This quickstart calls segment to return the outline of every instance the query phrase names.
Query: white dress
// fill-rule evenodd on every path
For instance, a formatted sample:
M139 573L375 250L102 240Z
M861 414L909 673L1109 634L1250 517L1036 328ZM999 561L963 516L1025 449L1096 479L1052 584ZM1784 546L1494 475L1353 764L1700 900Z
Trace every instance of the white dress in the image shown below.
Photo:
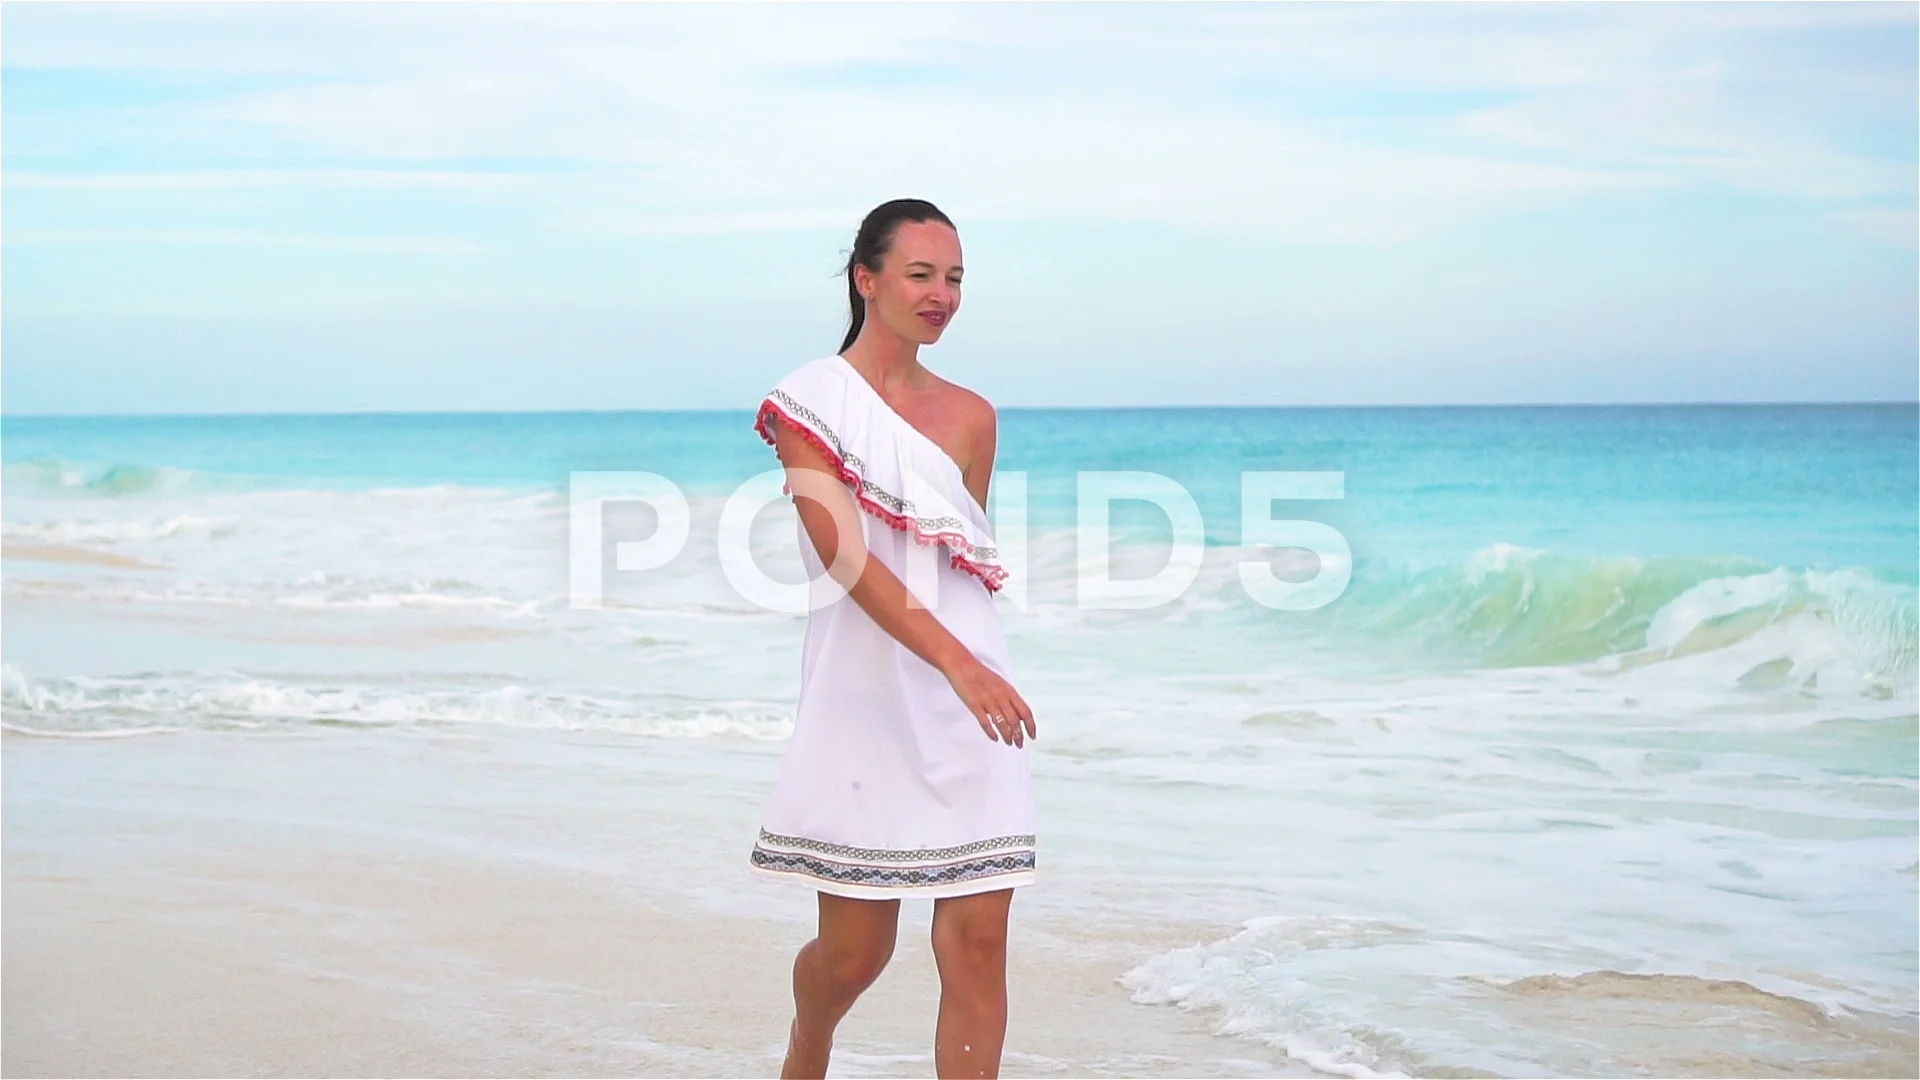
M749 860L752 873L842 896L871 899L947 897L1032 884L1035 871L1036 814L1027 748L990 739L943 675L887 633L845 593L809 613L803 644L801 686L794 727ZM866 546L987 667L1013 682L993 594L1006 577L985 514L965 488L960 468L938 444L906 422L842 356L834 355L806 363L778 382L759 406L754 429L771 445L776 423L790 424L824 452L858 502ZM803 526L799 526L799 549L816 594L830 579Z

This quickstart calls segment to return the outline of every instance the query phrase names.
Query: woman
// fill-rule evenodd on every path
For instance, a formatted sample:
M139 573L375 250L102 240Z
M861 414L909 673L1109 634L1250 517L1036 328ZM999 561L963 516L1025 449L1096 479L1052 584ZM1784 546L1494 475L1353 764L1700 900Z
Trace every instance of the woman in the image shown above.
M960 241L950 220L929 202L897 199L877 207L862 222L846 267L852 323L838 354L806 363L779 382L761 404L754 425L786 468L800 526L802 559L815 588L802 651L802 681L796 720L750 861L756 874L809 885L818 892L818 935L799 950L792 972L796 1005L782 1077L825 1076L834 1028L893 955L901 898L933 898L932 944L942 988L933 1052L939 1077L997 1077L1006 1024L1006 936L1012 890L1034 881L1035 811L1025 744L1037 734L1031 710L1014 688L992 595L1005 579L985 513L996 443L996 413L984 398L932 374L919 362L918 348L937 342L959 306L962 270Z

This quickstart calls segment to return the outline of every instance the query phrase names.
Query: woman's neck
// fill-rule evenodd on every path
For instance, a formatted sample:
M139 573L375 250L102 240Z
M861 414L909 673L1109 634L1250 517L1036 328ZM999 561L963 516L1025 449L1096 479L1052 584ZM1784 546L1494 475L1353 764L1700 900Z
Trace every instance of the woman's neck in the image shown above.
M917 357L919 344L887 333L874 333L870 323L858 339L840 354L875 386L883 390L906 387L909 383L918 381L916 377L922 369Z

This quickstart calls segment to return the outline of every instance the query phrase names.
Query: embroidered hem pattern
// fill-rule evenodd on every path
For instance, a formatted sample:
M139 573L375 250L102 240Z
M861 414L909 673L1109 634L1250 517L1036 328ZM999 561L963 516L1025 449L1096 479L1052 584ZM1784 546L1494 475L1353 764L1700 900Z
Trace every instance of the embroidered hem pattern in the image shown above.
M762 827L750 859L753 869L814 880L828 893L840 889L872 896L927 894L940 891L964 891L969 883L1000 879L986 889L1030 882L1036 866L1035 834L1009 835L944 848L878 849L852 847L802 837L772 833Z
M946 544L951 554L950 565L978 577L990 592L999 590L1009 572L992 562L998 558L997 548L974 545L958 530L964 523L952 516L924 518L915 515L912 502L889 492L864 477L865 462L844 449L837 436L818 416L776 388L761 405L753 426L768 446L778 445L770 424L778 416L829 459L842 481L853 491L860 506L893 528L909 533L919 544L928 545Z

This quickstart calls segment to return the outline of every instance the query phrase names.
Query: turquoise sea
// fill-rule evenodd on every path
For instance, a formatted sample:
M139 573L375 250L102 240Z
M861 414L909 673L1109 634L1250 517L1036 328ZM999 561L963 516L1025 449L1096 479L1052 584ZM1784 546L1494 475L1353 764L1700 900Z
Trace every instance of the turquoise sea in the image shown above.
M1140 1008L1187 1010L1218 1028L1222 1047L1253 1040L1330 1075L1670 1075L1705 1060L1729 1074L1881 1073L1913 1055L1920 929L1916 575L1920 554L1920 415L1913 404L1499 407L1002 409L994 515L1003 521L1006 476L1026 477L1027 592L1000 599L1019 688L1037 710L1042 883L1025 902L1123 935L1175 912L1241 925L1235 933L1142 957L1122 979ZM376 740L454 729L530 755L579 738L763 791L791 725L803 616L758 610L727 587L714 546L720 503L775 462L744 409L730 411L4 418L4 720L8 739L255 737L325 727ZM1195 583L1171 603L1144 610L1083 609L1074 602L1076 474L1107 469L1158 472L1191 492L1206 522L1206 557ZM621 571L606 544L604 608L568 604L568 474L629 469L665 475L690 498L693 532L682 556L655 571ZM1240 588L1236 562L1273 556L1240 547L1242 472L1340 472L1343 498L1277 502L1274 515L1330 524L1349 542L1352 580L1336 600L1308 612L1261 607ZM1116 504L1121 576L1145 576L1166 560L1167 519L1147 503ZM779 501L763 510L751 538L768 574L798 580L792 509ZM746 904L748 834L719 837L742 876L689 888L710 905ZM1675 1018L1712 1008L1766 1020L1758 1040ZM608 507L606 539L640 539L652 526L644 506ZM711 859L712 835L652 836L662 859Z

